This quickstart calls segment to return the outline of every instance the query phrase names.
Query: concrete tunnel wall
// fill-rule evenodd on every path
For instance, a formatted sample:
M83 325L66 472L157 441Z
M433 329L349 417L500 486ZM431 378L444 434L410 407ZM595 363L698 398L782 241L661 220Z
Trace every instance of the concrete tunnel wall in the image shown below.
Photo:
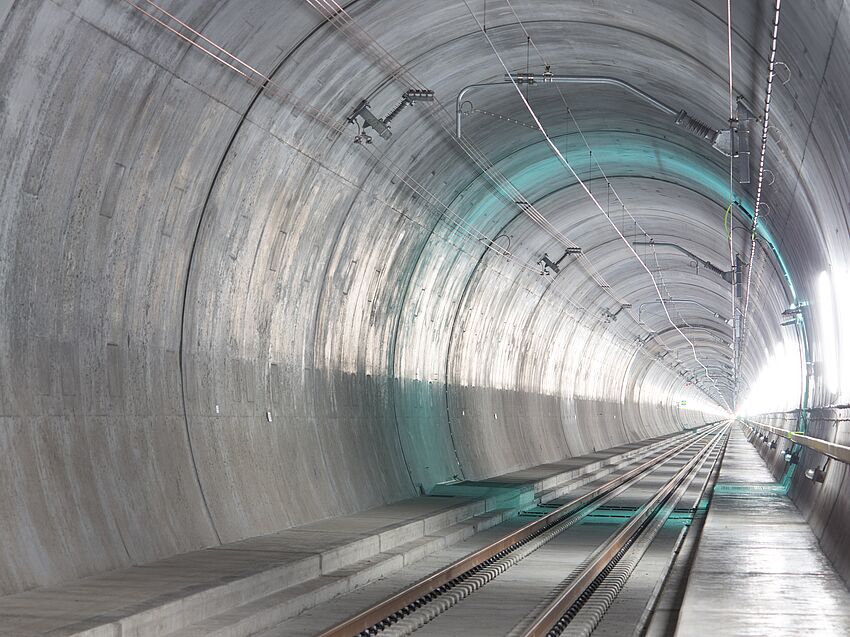
M850 558L847 548L850 537L850 472L847 465L834 461L827 462L827 458L808 450L803 450L800 456L800 463L794 468L789 491L789 495L797 505L814 531L820 546L846 584L850 585ZM807 435L844 445L850 444L850 409L844 408L822 408L813 410L806 418ZM789 467L784 458L784 453L792 448L788 440L778 440L775 448L771 450L770 445L757 442L756 446L778 480L783 479ZM767 414L754 419L758 422L793 431L799 428L800 416L798 412ZM823 484L805 479L805 471L813 468L826 468Z
M717 418L673 406L700 396L634 320L604 318L614 307L610 294L576 265L552 282L518 267L464 236L434 200L441 201L492 239L503 234L527 264L560 249L550 236L493 193L481 171L452 144L440 109L417 105L400 115L392 139L367 149L278 93L248 83L123 3L104 0L26 0L0 7L0 139L3 182L0 188L0 450L0 593L8 593L264 533L414 495L452 477L479 478L670 432ZM796 60L793 89L777 95L778 139L767 156L778 181L770 197L777 225L771 227L804 295L810 274L848 246L828 230L848 189L844 150L828 134L850 87L832 58L846 59L850 38L841 3L829 1L820 13L790 6L782 40ZM722 3L670 2L594 3L534 2L535 41L576 74L620 73L702 116L724 112ZM629 205L652 235L696 247L717 264L729 253L721 227L723 159L643 105L607 88L571 95L571 108ZM340 125L363 96L383 113L407 86L387 80L386 62L357 49L303 1L192 1L171 6L181 17ZM492 132L492 122L469 117L464 131L554 224L578 243L620 296L638 304L656 297L650 281L531 129ZM357 20L447 103L469 82L499 79L502 72L461 3L358 2L349 5ZM768 250L743 369L753 376L763 362L764 346L780 336L775 317L792 300L778 263ZM736 57L741 87L756 104L764 88L766 1L741 10ZM673 295L694 295L722 314L729 305L724 282L681 270L681 256L661 253L656 263ZM681 310L695 344L707 359L728 358L728 327ZM492 32L507 59L525 61L525 38L503 9L490 15ZM521 118L515 95L502 91L485 99L490 110ZM414 193L387 165L408 171L429 191ZM562 107L550 93L534 101L544 115ZM683 342L672 332L664 337L694 372ZM578 149L578 134L566 126L560 140Z

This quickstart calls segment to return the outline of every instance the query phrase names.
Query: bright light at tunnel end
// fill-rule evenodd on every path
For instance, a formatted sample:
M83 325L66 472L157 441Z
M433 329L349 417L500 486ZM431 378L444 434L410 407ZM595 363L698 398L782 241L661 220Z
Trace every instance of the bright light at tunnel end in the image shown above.
M818 322L819 359L821 363L820 370L824 388L832 401L844 402L850 400L850 331L840 329L850 316L850 268L845 267L822 271L818 277L816 288L817 293L815 311Z
M717 416L723 418L733 418L732 412L725 408L713 402L704 399L696 398L679 399L678 406L683 410L697 412L711 416Z
M830 270L824 270L817 276L814 287L815 291L814 315L818 347L815 353L817 357L816 376L830 402L850 401L850 331L840 329L850 315L850 267L837 267ZM765 352L765 363L756 381L736 411L736 416L745 416L789 410L799 407L803 386L803 362L799 352L785 341L775 343L773 352Z
M781 340L774 345L773 351L765 350L765 363L755 382L751 386L749 391L736 410L735 415L740 417L773 412L790 410L799 407L802 389L801 376L802 363L798 349Z

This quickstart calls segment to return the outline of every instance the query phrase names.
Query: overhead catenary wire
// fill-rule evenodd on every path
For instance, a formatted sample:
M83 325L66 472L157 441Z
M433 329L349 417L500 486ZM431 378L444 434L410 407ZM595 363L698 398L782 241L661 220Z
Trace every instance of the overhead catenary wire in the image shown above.
M343 133L346 127L330 115L304 102L278 84L271 78L209 38L186 22L152 0L139 0L144 6L128 0L122 0L128 5L180 39L242 77L250 84L293 105L313 119L323 124L338 133ZM396 176L414 192L441 209L441 213L453 224L456 232L462 237L483 245L485 249L505 258L527 272L539 274L539 267L524 262L513 253L477 230L406 173L402 174L397 166L393 165L380 155L373 153L373 158ZM571 299L555 293L558 299L582 313L586 313L587 309ZM369 193L375 200L398 213L403 213L374 193ZM574 314L570 317L581 322ZM181 28L193 36L182 33ZM355 184L349 183L353 187L359 187Z
M482 171L483 175L495 185L507 202L516 206L556 240L567 248L579 248L577 244L555 228L491 162L486 157L469 139L457 140L444 120L437 120L437 124L454 140ZM368 47L372 45L378 52L380 57L385 57L393 63L391 78L402 78L414 85L422 84L410 71L361 27L347 12L341 5L333 0L306 0L306 2L319 12L325 19L342 33L347 28L352 32L355 28L361 35L353 33L346 34L354 40L359 40L363 51L368 53ZM598 286L620 304L624 304L623 300L616 297L611 288L586 255L578 254L577 260ZM449 112L439 100L435 99L434 104L448 116ZM366 43L361 42L365 37Z
M143 6L131 0L121 0L185 42L241 76L249 82L290 103L338 133L344 133L345 127L331 116L298 98L291 92L285 89L278 83L224 48L220 46L179 18L151 0L137 0L146 4ZM180 31L152 12L154 9L182 27L215 50L211 50Z
M186 23L151 0L141 0L150 10L128 0L124 2L179 38L263 90L290 102L313 119L322 123L338 133L342 133L346 127L333 117L306 103L282 87L275 81L199 32ZM401 175L398 167L388 164L383 157L373 154L376 160L392 171L409 187L420 193L426 192L434 205L443 208L443 212L451 221L460 235L483 244L489 250L515 263L525 271L538 272L536 268L518 260L515 255L475 229L462 218L454 213L431 193L424 190L420 184L411 184L409 174ZM160 16L154 15L154 10L159 12L196 37L189 36L173 26ZM594 277L592 268L589 274L602 289L610 288L598 274ZM391 204L377 197L381 204L400 212ZM569 303L581 311L587 311L570 300ZM513 186L505 177L500 175L504 180L503 185ZM583 265L586 270L593 265L588 261ZM533 209L532 215L539 212L530 205L523 207ZM562 300L567 301L563 296L555 294ZM467 152L477 150L470 146ZM540 215L545 224L549 222Z
M513 200L520 208L566 247L579 247L570 240L565 241L563 236L529 203L507 178L498 171L478 148L468 140L458 140L444 122L438 120L438 124L448 134L450 139L455 140L469 157L482 169L483 173L502 191L508 189L508 194L518 198ZM342 33L345 26L355 28L367 39L367 43L377 48L380 54L390 60L395 65L390 78L404 78L414 85L422 84L399 61L363 29L336 0L305 0L330 23ZM580 253L576 259L601 289L614 299L622 308L629 305L612 293L610 285L606 283L585 254ZM664 342L660 336L648 330L667 351L673 351ZM450 112L435 98L436 105L448 116ZM642 327L630 311L626 308L625 313L630 316L635 323ZM336 21L346 21L344 25L339 25ZM353 39L360 39L350 34ZM361 50L368 52L364 46ZM725 402L721 394L720 398Z
M394 64L391 78L402 78L414 85L421 84L404 66L358 24L336 0L305 0L340 32L361 43L361 51L368 53L368 45L374 46L378 50L380 58L386 57ZM506 195L520 198L513 201L533 219L537 219L540 224L558 239L559 237L546 227L551 225L522 195L507 178L496 169L476 146L467 139L458 140L444 122L438 120L438 124L443 128L450 138L459 144L464 151L482 169L483 173ZM613 294L610 287L598 273L584 254L579 254L577 260L590 275L592 279L622 307L630 305ZM660 336L651 330L646 330L669 352L673 352ZM639 327L645 329L627 308L624 312L630 316ZM351 32L355 27L363 36L359 36L343 31L347 26ZM449 111L435 98L435 104L449 116ZM565 242L561 242L567 247L578 247L573 241ZM685 340L690 343L694 353L695 348L685 335ZM725 398L720 394L719 399L726 403ZM366 42L361 42L364 37Z
M658 254L651 235L647 232L632 213L615 188L598 159L594 156L590 145L567 101L559 84L555 83L554 85L569 117L589 154L589 159L591 170L594 165L605 181L609 190L609 198L611 193L622 208L624 216L628 216L633 224L635 234L640 231L649 245L655 260L661 282L661 286L668 298L672 297L662 275L658 261ZM545 56L534 41L515 8L510 0L504 0L529 43L546 69L552 68L550 62ZM674 308L675 313L681 322L687 325L678 309ZM657 338L663 343L663 339L659 334ZM665 342L664 347L671 351ZM625 218L623 224L625 229Z
M598 160L592 154L592 149L580 126L567 102L562 90L559 84L553 83L577 132L582 140L583 144L590 154L590 158L591 166L595 166L606 182L607 185L612 189L612 193L619 204L622 205L626 214L642 233L647 234L646 231L632 214L628 207L620 197ZM529 33L510 0L504 0L516 19L518 25L529 40L536 53L545 67L552 67L548 60L542 53Z
M766 154L770 119L773 82L776 71L776 57L778 42L778 32L780 17L781 0L775 0L770 50L768 61L768 71L764 103L764 109L759 157L756 195L751 229L750 264L747 273L747 278L744 295L744 307L741 319L741 350L746 337L752 273L752 264L755 256L757 232L762 205Z
M290 92L283 89L278 83L226 49L216 43L178 17L151 0L139 0L164 15L211 47L212 51L183 34L149 11L129 0L122 0L167 30L246 79L252 84L257 85L274 95L293 102L298 108L303 110L316 120L341 133L345 130L344 125L328 115L297 98ZM540 269L520 261L511 252L492 242L490 238L474 229L470 224L439 202L448 216L463 235L483 244L490 250L518 263L522 268L536 273ZM389 169L393 170L382 157L375 155L375 159ZM426 193L430 198L437 199L432 193ZM421 186L416 191L423 195Z
M212 40L175 15L151 0L141 0L150 10L128 0L124 2L182 40L241 76L249 83L270 94L292 103L313 119L342 134L345 127L331 116L303 102L266 75ZM483 245L485 249L505 258L527 272L539 274L539 268L521 261L517 256L501 246L484 234L479 232L463 218L453 212L434 195L396 166L377 153L372 153L374 160L401 179L402 183L424 199L429 200L454 224L455 231L462 237ZM585 321L587 309L571 299L554 292L553 296L582 313L582 318L572 313L570 317L580 323ZM374 193L369 194L386 208L402 214L400 210ZM156 11L186 30L200 42L182 32L151 11ZM350 186L363 190L355 184L347 182ZM209 48L199 43L204 42Z
M394 164L390 163L390 169L398 171L394 173L401 179L403 183L426 200L431 197L436 205L440 206L448 213L452 214L448 207L422 185L406 172ZM556 292L551 291L551 285L548 285L545 293L553 296L568 306L570 306L582 314L580 315L568 314L578 324L586 322L587 315L587 309L574 301L572 298ZM529 267L525 264L519 263L524 269L532 271L535 275L539 274L539 269ZM367 150L378 161L383 162L383 159L372 149ZM498 255L503 256L500 250L494 250ZM596 321L596 324L601 323L601 318ZM643 351L645 355L652 355L647 352ZM555 307L550 301L546 303ZM559 311L563 311L563 307L559 307Z
M609 198L612 193L620 205L624 214L628 216L634 225L635 235L639 230L650 245L656 264L659 269L659 276L662 280L662 286L667 296L671 296L660 272L657 252L651 236L637 220L619 194L600 163L593 155L592 149L569 105L559 84L555 83L553 85L556 89L568 115L588 152L591 166L595 165L605 181L609 190ZM545 68L550 69L551 65L549 60L543 54L535 42L510 0L504 0L514 17L516 22L531 45ZM680 319L683 320L679 311L675 310ZM625 219L623 223L625 228Z
M469 141L465 141L461 146L463 151L481 168L487 178L494 182L506 198L550 232L556 239L570 247L579 247L553 227L544 216L531 205L523 206L524 201L518 189L490 163L479 149ZM410 83L419 84L418 80L408 72L402 64L398 61L357 24L338 3L324 0L305 0L316 10L333 26L342 32L347 27L356 27L369 40L366 45L374 45L380 52L381 56L385 56L391 60L395 66L390 79L405 77ZM441 107L439 100L435 98L434 103ZM357 40L355 33L348 36ZM345 23L340 26L339 22Z
M226 55L230 61L209 50L168 25L163 21L130 0L123 0L128 4L193 46L244 77L252 83L256 84L259 79L267 91L271 87L278 90L270 92L295 102L298 107L306 111L314 118L326 124L338 132L344 132L344 126L328 115L294 97L292 93L284 90L272 79L210 39L173 14L151 0L139 0L154 8L196 36L216 50ZM464 220L453 213L445 206L447 214L456 217L455 221L462 224L467 224ZM488 240L486 236L480 233L475 239ZM523 264L523 267L536 271L536 268ZM376 155L376 160L383 161L380 157ZM506 253L502 256L511 256Z
M275 96L291 102L313 119L340 133L344 132L345 127L331 116L323 113L299 100L263 73L217 44L187 23L150 0L139 0L152 7L149 11L128 0L123 1L165 29L244 78L251 84ZM410 176L400 174L395 166L391 165L381 156L374 154L374 159L398 177L418 195L442 208L441 212L454 224L455 230L461 237L469 239L513 263L528 273L539 274L539 267L523 262L515 254L496 243L486 235L478 231L464 219L453 212L435 196L418 183L412 186ZM202 46L151 12L158 11L178 25L210 46L214 51ZM586 309L572 299L565 298L561 295L554 295L560 300L582 313L586 313ZM402 215L404 213L374 193L368 193L381 205ZM356 184L346 181L347 185L364 190ZM577 315L571 314L572 319L579 321ZM226 58L220 56L217 52L225 54Z
M393 77L403 78L415 85L419 83L415 76L404 68L404 65L396 59L361 27L356 22L339 3L334 0L305 0L312 6L319 11L328 22L333 24L336 28L342 32L344 26L355 28L367 39L366 45L372 45L379 51L382 56L386 56L394 64L396 69L393 73ZM467 140L458 140L451 132L444 123L440 123L452 139L458 142L465 151L477 162L483 162L483 167L484 172L488 177L492 177L491 173L495 173L503 180L502 185L506 184L515 193L521 194L511 183L492 166L480 150L479 150ZM678 329L670 316L665 303L665 312L671 325L673 326L691 347L695 359L699 364L705 368L696 353L696 348L693 343ZM660 294L652 274L637 254L616 227L616 223L612 223L615 229L630 249L650 275L657 290L660 296ZM609 293L616 301L622 305L628 305L619 299L610 292L610 286L597 281L601 288ZM523 198L516 201L523 211L524 210L533 208ZM728 402L717 388L720 400L728 406ZM435 99L436 104L448 115L448 110ZM577 261L587 261L587 256L580 254ZM585 190L589 192L585 184L575 175L578 181ZM706 373L707 377L713 381L716 389L716 383L710 373ZM597 206L599 205L597 200L591 196L591 198ZM344 25L337 24L338 21L343 21ZM507 67L502 63L503 67L507 73ZM539 119L535 122L540 126ZM670 352L670 347L664 346ZM531 113L535 117L532 108ZM626 312L630 315L634 319L630 312ZM522 206L521 202L527 204ZM519 89L518 93L523 93ZM499 180L495 180L498 185ZM480 28L482 24L478 23Z
M509 69L489 36L482 26L467 0L463 0L470 15L487 41L523 103L549 146L563 165L574 177L596 207L608 221L649 276L657 294L661 298L661 291L651 271L637 253L631 244L617 227L616 222L610 219L602 206L586 184L582 181L574 169L548 135L541 121L511 74ZM691 348L694 359L702 366L706 373L706 377L714 383L716 388L716 382L706 366L698 357L694 343L678 328L670 315L665 302L662 297L661 302L669 322ZM722 393L717 389L719 395L730 411L732 410Z

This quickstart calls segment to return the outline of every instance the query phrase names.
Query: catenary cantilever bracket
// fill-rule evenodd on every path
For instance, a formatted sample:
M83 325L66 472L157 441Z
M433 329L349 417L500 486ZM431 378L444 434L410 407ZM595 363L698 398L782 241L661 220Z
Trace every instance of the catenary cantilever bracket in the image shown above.
M740 291L743 281L743 275L745 264L741 259L740 255L736 255L735 265L732 270L728 271L722 270L707 260L703 259L682 246L678 244L670 242L659 242L652 240L648 241L635 241L632 245L639 246L661 246L670 247L688 256L706 269L719 276L726 282L730 284L734 283L736 290L736 296L741 297Z
M358 133L354 139L354 143L372 144L372 137L365 133L367 128L371 128L383 139L388 139L393 135L389 125L398 114L407 107L421 101L431 102L435 100L434 91L427 89L409 89L402 94L400 102L383 118L376 117L371 111L369 102L364 98L347 118L347 122L358 125ZM362 119L362 124L358 119Z
M463 106L466 102L464 98L471 89L490 86L503 86L509 83L532 85L537 83L550 84L572 84L617 86L638 97L669 117L675 117L674 123L695 135L708 141L715 150L727 156L740 157L742 166L745 162L747 170L740 183L749 183L749 151L743 142L750 131L743 129L739 131L739 122L746 122L756 118L750 105L742 96L738 96L738 115L735 121L730 123L730 129L717 130L688 114L684 109L676 110L657 98L624 80L607 76L581 76L559 75L552 73L548 70L539 76L529 73L506 74L503 82L488 82L471 84L461 89L456 98L456 136L459 140L462 136Z

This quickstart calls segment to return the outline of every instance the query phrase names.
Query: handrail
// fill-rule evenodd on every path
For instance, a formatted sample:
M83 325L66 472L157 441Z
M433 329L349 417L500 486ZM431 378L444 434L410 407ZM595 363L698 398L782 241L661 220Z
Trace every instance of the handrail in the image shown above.
M850 464L850 447L831 442L826 440L809 436L801 432L791 431L745 419L739 419L746 425L753 429L758 428L791 441L835 460L848 464Z

